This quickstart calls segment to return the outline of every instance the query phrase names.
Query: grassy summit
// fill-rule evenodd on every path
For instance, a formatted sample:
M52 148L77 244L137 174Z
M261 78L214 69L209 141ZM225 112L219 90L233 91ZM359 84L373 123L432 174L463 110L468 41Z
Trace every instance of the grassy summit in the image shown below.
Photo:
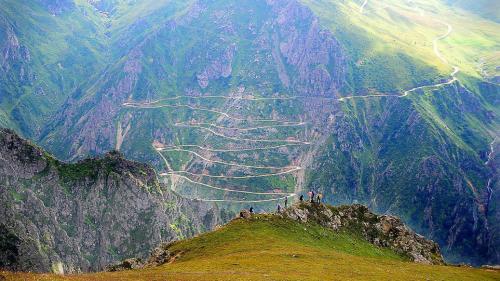
M237 219L214 231L194 238L173 243L169 248L175 258L169 263L156 267L139 270L66 276L1 273L9 280L165 280L389 280L498 280L500 276L499 272L468 268L424 265L410 262L405 258L388 249L379 248L367 242L355 233L343 232L335 232L312 223L305 224L273 215L256 215L249 219Z

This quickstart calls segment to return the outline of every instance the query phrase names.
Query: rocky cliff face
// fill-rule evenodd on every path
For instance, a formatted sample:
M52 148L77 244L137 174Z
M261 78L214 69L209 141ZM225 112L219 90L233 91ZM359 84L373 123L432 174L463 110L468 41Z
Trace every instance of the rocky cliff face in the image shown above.
M219 210L214 206L182 199L173 194L158 182L155 172L146 165L126 160L118 153L110 153L99 159L88 159L76 164L66 164L60 162L10 131L1 129L0 134L0 246L1 251L0 267L9 270L70 272L77 272L101 269L111 262L132 256L144 257L157 243L188 237L200 232L211 229L220 222Z
M363 236L367 241L381 247L388 247L399 253L408 257L415 262L427 264L444 264L443 258L440 251L438 244L416 233L406 226L399 218L388 215L377 215L369 211L368 208L362 205L355 205L335 207L313 203L301 203L290 208L281 213L282 216L303 222L314 222L336 231L347 230Z
M338 42L329 31L321 27L317 18L310 9L293 0L281 1L264 1L260 0L237 3L220 1L195 1L186 13L174 19L168 20L155 31L139 35L137 41L117 42L124 50L130 50L114 68L103 73L95 87L99 88L98 93L79 99L70 98L45 129L47 136L43 133L42 142L63 158L80 157L87 155L98 155L116 146L117 123L123 116L123 103L130 100L160 99L165 93L164 84L175 84L181 95L193 95L221 93L228 94L237 86L248 88L250 92L271 85L275 88L266 90L266 95L274 94L274 90L288 91L301 96L338 96L341 89L345 87L346 57ZM143 126L144 119L151 117L142 116L139 121L128 118L132 128L128 138L135 138L134 134L145 134L135 127ZM124 150L148 159L142 151L146 147L140 147L124 142ZM160 135L171 128L148 128L147 133L152 143L154 136ZM63 139L73 139L62 143Z

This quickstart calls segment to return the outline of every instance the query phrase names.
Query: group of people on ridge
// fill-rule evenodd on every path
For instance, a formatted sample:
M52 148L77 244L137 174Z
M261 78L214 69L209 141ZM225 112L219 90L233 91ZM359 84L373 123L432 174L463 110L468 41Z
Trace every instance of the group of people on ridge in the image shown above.
M311 203L315 203L320 204L322 201L323 196L322 193L317 193L317 194L313 191L309 191L307 194ZM285 210L288 206L288 197L285 197L284 204L284 205ZM277 206L277 212L281 212L282 208L282 207L279 203ZM300 203L301 202L304 202L304 196L302 193L299 198ZM249 209L250 214L252 214L254 213L254 209L255 208L251 207Z
M320 204L322 201L323 196L322 193L317 193L316 195L314 191L309 191L307 194L311 203L316 203ZM284 205L285 209L288 207L288 197L285 197ZM301 202L304 202L304 196L302 193L299 198L300 203ZM278 204L277 207L277 211L280 212L282 208L280 204Z
M322 193L317 193L316 195L314 191L309 191L307 194L309 197L311 203L316 203L320 204L322 201L323 196ZM304 201L304 197L302 194L299 199L301 203L302 202Z

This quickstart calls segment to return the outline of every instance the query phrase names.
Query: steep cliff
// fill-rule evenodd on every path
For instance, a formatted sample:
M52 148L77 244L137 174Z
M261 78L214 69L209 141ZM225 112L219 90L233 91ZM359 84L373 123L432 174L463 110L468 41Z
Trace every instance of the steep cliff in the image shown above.
M149 166L126 160L118 153L109 153L98 159L89 159L73 164L62 163L35 146L20 138L11 131L2 129L0 133L0 247L2 251L0 267L11 270L34 271L76 272L101 269L111 262L132 256L145 257L154 246L163 241L169 241L192 236L203 231L209 230L221 222L219 209L212 205L182 199L165 188L157 179L155 173Z

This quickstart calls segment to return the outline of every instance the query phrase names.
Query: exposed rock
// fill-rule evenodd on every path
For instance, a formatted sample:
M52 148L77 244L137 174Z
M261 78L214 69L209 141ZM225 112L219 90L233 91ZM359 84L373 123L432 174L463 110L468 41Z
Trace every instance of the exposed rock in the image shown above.
M139 258L129 258L115 264L107 266L105 270L110 272L115 271L121 271L125 270L145 268L158 266L173 261L179 254L174 255L168 248L173 244L169 243L162 243L160 246L155 248L150 254L149 258L145 262Z
M251 218L251 214L248 210L244 209L245 210L241 210L239 214L239 218L241 218L246 219Z
M135 269L139 269L143 267L142 259L138 258L130 258L114 264L112 265L106 266L105 271L111 272L128 270Z
M170 243L164 243L160 245L160 246L156 248L151 252L150 256L144 265L146 267L148 267L157 266L171 261L174 257L173 253L169 250Z
M500 265L484 265L480 267L482 268L492 270L496 270L500 271Z
M232 69L231 65L235 50L235 45L231 45L220 55L213 52L208 53L206 55L214 58L210 58L211 62L201 73L197 75L198 82L202 90L208 86L210 80L215 80L221 77L227 78L231 75Z
M350 230L363 236L366 240L375 245L389 248L401 254L406 256L415 262L427 264L444 264L440 251L439 246L434 242L425 238L409 229L401 220L393 216L383 215L379 216L371 212L364 205L358 205L334 207L321 204L309 203L301 203L284 210L280 215L302 222L313 222L336 231L343 230Z
M125 160L121 154L116 152L109 153L102 158L85 160L75 164L67 164L60 162L27 141L19 137L9 130L0 129L0 249L4 249L0 258L0 267L10 270L44 272L48 271L70 273L102 269L110 263L129 257L145 258L153 247L163 242L167 242L194 235L203 231L211 229L220 223L218 210L214 205L183 199L175 195L164 186L158 182L154 171L147 165ZM120 266L137 266L138 262L129 262Z
M21 43L12 26L0 15L0 79L3 72L6 76L5 78L12 82L17 81L24 83L29 83L34 80L34 76L29 66L31 60L31 56L28 48Z
M296 68L298 74L292 81L292 86L299 94L315 96L332 96L337 94L340 88L344 86L345 80L346 58L339 43L328 30L323 29L320 27L318 18L314 15L310 9L295 0L281 1L267 0L273 11L276 15L276 19L273 23L280 37L279 49L288 64Z

